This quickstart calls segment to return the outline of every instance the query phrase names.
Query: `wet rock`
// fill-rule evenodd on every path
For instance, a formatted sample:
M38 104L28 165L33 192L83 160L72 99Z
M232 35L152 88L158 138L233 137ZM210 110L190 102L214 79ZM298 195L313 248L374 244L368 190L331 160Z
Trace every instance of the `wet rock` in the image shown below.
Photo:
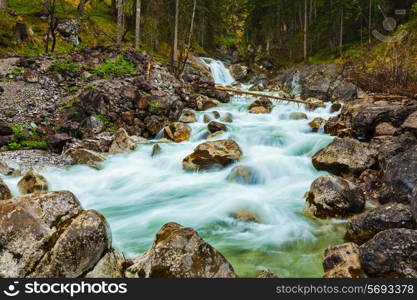
M247 185L254 184L258 184L259 182L259 177L256 170L253 168L245 166L237 166L235 167L234 167L226 178L227 181L234 182Z
M218 132L219 131L223 131L223 132L227 131L227 126L222 123L215 121L211 121L208 125L208 130L212 133Z
M363 213L354 217L349 221L345 239L360 244L364 243L370 239L379 232L389 229L398 228L405 228L414 229L416 226L410 206L396 203L390 203Z
M199 95L195 100L197 110L202 111L207 110L211 108L217 107L220 103L219 101L208 97L203 95Z
M381 123L376 126L374 136L390 136L394 135L398 131L397 128L396 128L389 123L388 122L384 122L382 123Z
M221 130L222 131L218 131L211 134L207 136L207 139L213 139L220 136L224 134L225 132Z
M271 270L267 269L266 270L262 270L256 277L256 278L263 279L274 278L278 278L278 276L274 274Z
M363 270L360 260L360 254L358 245L351 243L341 244L343 245L332 246L326 249L324 253L324 258L323 267L325 273L323 277L326 278L362 278L366 277Z
M237 80L244 80L248 74L248 67L242 64L234 64L229 67L229 69L234 79L235 78Z
M298 112L294 112L290 114L289 117L292 120L297 120L308 119L308 116L304 113Z
M132 152L136 150L137 146L137 140L133 137L129 136L125 129L121 128L114 134L114 139L109 150L110 155L111 154L117 154L121 153Z
M155 144L152 148L151 158L152 157L154 157L160 154L162 150L160 145L159 144Z
M233 121L233 115L230 113L228 112L224 114L220 117L220 121L230 123L234 122Z
M191 127L183 123L179 122L174 122L164 128L164 136L169 139L177 143L178 143L189 140L189 139L191 135Z
M339 176L352 174L353 176L358 177L364 171L371 168L376 162L376 157L377 153L373 150L368 148L368 144L360 142L354 139L348 138L336 138L331 144L322 150L315 154L312 160L314 166L317 170L326 171Z
M249 112L253 114L266 114L271 112L274 107L273 103L268 99L266 98L261 98L261 99L254 101L248 108Z
M333 175L321 176L313 182L308 193L306 193L306 213L310 214L318 218L343 218L362 211L365 205L365 201L363 193L361 189L351 182L339 177Z
M337 80L333 85L333 90L332 99L338 100L344 102L357 98L358 89L357 86L351 83L345 81L341 81Z
M360 247L360 259L364 270L369 277L400 277L417 278L417 230L405 229L390 229L381 232L376 235L370 240Z
M194 110L190 109L184 109L179 119L179 122L186 123L193 123L197 121L197 116Z
M125 269L124 267L125 259L123 255L119 252L113 249L110 249L97 263L94 268L94 269L89 272L84 276L87 278L124 278L124 273Z
M164 126L164 122L162 118L158 116L154 115L153 115L146 117L144 121L146 129L149 131L152 136L153 137L157 135L163 127Z
M58 134L51 135L47 137L48 148L53 152L58 154L62 153L62 151L67 143L71 141L72 139L73 138L66 133L56 133Z
M101 162L105 161L106 157L100 154L88 149L81 148L73 149L75 148L71 148L67 150L62 154L66 157L68 157L76 164L83 164L96 169L101 169Z
M251 211L246 209L241 209L243 210L240 210L231 214L231 217L235 219L243 222L254 223L261 223L262 221L260 217L255 213Z
M187 156L183 161L183 168L190 171L207 170L213 168L222 168L240 159L243 153L239 146L235 141L231 140L219 140L217 141L210 141L199 145L195 148L193 153Z
M326 107L324 103L320 100L316 98L309 98L304 101L310 103L306 106L309 111L313 111L317 109L318 108L322 108Z
M215 119L219 119L221 116L221 114L217 111L213 111L210 113L212 113Z
M20 166L14 162L12 161L0 160L0 173L6 176L21 176Z
M203 119L204 123L209 123L211 121L211 117L207 114L204 114Z
M197 232L190 228L187 228L175 223L169 223L164 225L158 233L152 247L146 252L133 260L134 264L126 270L126 277L156 278L233 278L237 277L230 263L216 250L202 239Z
M342 104L339 102L337 101L333 103L332 104L330 108L330 113L334 113L339 111L342 107Z
M4 181L0 178L0 200L6 200L11 198L12 197L10 189L8 187Z
M29 194L39 192L43 192L48 191L48 183L45 177L31 170L23 176L23 177L18 183L18 187L21 194Z
M317 132L324 127L324 126L326 122L327 121L322 118L318 117L314 119L309 123L309 125L313 132Z

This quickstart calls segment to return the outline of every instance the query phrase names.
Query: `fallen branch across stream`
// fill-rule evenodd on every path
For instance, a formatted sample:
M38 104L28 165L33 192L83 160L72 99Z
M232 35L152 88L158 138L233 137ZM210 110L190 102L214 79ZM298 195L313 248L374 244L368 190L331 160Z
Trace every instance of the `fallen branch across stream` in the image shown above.
M248 95L256 97L267 98L282 101L291 102L308 105L311 107L319 107L323 105L324 104L320 101L314 102L305 101L301 100L282 97L269 95L253 92L238 90L224 87L214 86L215 87L211 87L216 90L229 92L232 93L239 94Z

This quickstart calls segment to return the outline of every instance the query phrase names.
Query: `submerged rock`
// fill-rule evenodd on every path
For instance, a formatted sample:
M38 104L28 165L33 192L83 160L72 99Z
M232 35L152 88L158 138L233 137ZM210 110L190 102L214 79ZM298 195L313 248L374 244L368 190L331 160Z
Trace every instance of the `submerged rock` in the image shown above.
M162 150L160 145L159 144L155 144L154 146L153 144L151 156L152 157L156 156L161 153Z
M262 270L256 277L256 278L263 279L274 278L278 278L278 276L274 274L271 270L267 269L266 270Z
M360 257L361 263L367 275L371 277L398 277L417 278L417 230L407 229L389 229L376 234L373 238L360 247Z
M84 211L81 207L79 202L73 194L66 191L60 192L36 193L0 202L0 248L0 277L66 277L75 278L92 269L101 258L107 249L110 241L106 223L103 217L94 211Z
M232 123L233 121L233 115L230 113L228 112L224 114L220 117L220 121L228 123Z
M323 118L318 117L314 119L309 123L309 125L313 132L317 132L322 128L323 128L326 122Z
M223 132L227 131L227 126L222 123L216 121L212 121L208 124L208 128L211 133L214 133L219 131L223 131Z
M253 114L266 114L271 112L274 107L273 103L268 99L266 98L261 98L261 99L254 101L248 108L249 112Z
M365 201L363 193L361 189L351 182L333 175L321 176L313 182L309 191L306 195L306 212L318 218L332 218L334 217L339 218L349 216L355 213L359 213L364 209Z
M231 140L219 140L217 141L210 141L199 145L195 148L193 153L187 156L183 161L183 169L191 171L206 170L214 168L222 168L240 159L243 153L239 146L235 141Z
M217 107L220 103L219 101L208 97L203 95L199 95L195 100L197 110L202 111L207 110L211 108Z
M18 183L18 187L21 194L29 194L39 192L44 192L48 190L48 183L45 177L31 170L23 176L23 177Z
M260 217L255 213L247 209L242 209L238 211L231 214L231 216L235 219L243 222L254 223L261 223L262 221Z
M106 157L94 151L85 149L83 148L70 148L63 153L64 156L71 158L72 161L76 164L84 164L92 168L99 169L102 167L101 162L105 161Z
M396 203L391 203L376 208L356 216L349 221L347 231L345 237L346 240L361 244L367 241L379 232L389 229L398 228L405 228L414 229L416 226L410 206Z
M355 139L349 138L336 138L331 144L322 150L315 154L312 160L314 166L317 170L326 171L339 176L346 175L352 175L356 177L359 177L361 173L367 169L370 169L376 162L376 157L377 153L372 149L370 149L366 143L362 143Z
M259 182L259 177L256 170L253 168L245 166L238 166L234 167L226 178L227 181L234 182L247 185L260 183Z
M308 119L308 116L304 113L298 112L294 112L290 114L289 117L292 120L297 120Z
M231 265L224 257L224 256L203 240L194 229L184 227L175 223L169 223L164 225L158 233L152 247L146 252L133 260L133 265L126 270L126 277L155 278L233 278L237 277Z
M0 178L0 200L6 200L11 198L12 197L10 189L8 187L4 181Z
M191 127L183 123L179 122L174 122L164 128L164 136L169 139L177 143L178 143L189 140L189 139L191 135Z
M186 123L193 123L197 121L197 116L194 110L190 109L184 109L179 119L179 122Z
M224 134L225 132L221 130L222 131L218 131L213 133L208 136L207 135L207 139L213 139L220 136Z
M323 267L325 273L323 277L326 278L361 278L365 277L365 276L360 260L360 254L358 245L351 243L341 244L343 245L332 246L327 248L324 253L324 258Z
M118 154L123 153L130 152L134 151L137 147L137 141L138 140L133 137L129 136L125 129L121 128L115 133L114 139L110 147L109 152L111 154Z

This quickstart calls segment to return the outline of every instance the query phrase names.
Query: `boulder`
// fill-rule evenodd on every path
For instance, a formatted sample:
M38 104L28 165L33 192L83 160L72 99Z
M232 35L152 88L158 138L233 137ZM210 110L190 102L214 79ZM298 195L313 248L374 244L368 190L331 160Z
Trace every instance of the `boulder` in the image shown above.
M325 251L324 254L323 268L325 273L323 277L326 278L364 278L365 276L360 260L360 254L358 245L351 243L348 243L340 245L328 247Z
M417 278L417 230L407 229L390 229L378 233L370 240L360 247L360 259L364 270L369 277L398 277Z
M48 147L51 151L55 153L60 154L64 148L66 144L72 140L72 136L71 138L67 133L56 133L58 134L49 135L47 139Z
M211 121L211 117L207 114L204 114L203 118L203 122L205 123L209 123Z
M125 129L121 128L114 134L114 139L110 147L109 152L111 154L116 154L130 152L134 151L137 147L137 140L133 137L129 136Z
M184 158L183 163L183 167L185 170L192 171L206 170L214 168L223 168L240 159L243 153L239 146L235 141L231 140L220 140L216 141L210 141L199 145L195 148L193 153Z
M256 278L261 279L266 279L277 278L279 277L270 270L268 269L265 270L262 270L256 277Z
M261 181L260 180L258 173L254 168L245 166L235 166L231 171L226 178L227 181L238 183L246 185L257 184Z
M368 144L359 142L358 140L350 138L336 138L331 144L322 150L315 154L312 160L314 166L317 170L326 171L339 176L346 175L352 175L356 177L359 177L361 173L367 169L370 169L376 162L376 157L377 153L373 150L368 148Z
M95 134L97 134L101 132L105 129L106 125L104 121L96 116L92 115L93 116L90 116L84 121L82 125L86 128L90 130Z
M297 120L308 119L308 116L304 113L298 112L294 112L290 114L289 117L292 120Z
M214 133L219 131L223 131L223 132L227 131L227 126L222 123L215 121L211 121L208 125L208 130L212 133Z
M183 123L179 122L174 122L164 128L164 137L169 139L177 143L178 143L189 140L189 139L191 135L191 127Z
M84 164L92 168L99 169L102 167L101 163L107 159L106 157L94 151L82 148L70 148L63 152L64 156L69 158L76 164Z
M309 125L313 132L317 132L324 127L324 126L326 122L327 121L322 118L318 117L314 119L309 123Z
M213 111L211 112L215 119L219 119L221 116L221 114L217 111Z
M219 101L208 97L203 95L199 95L195 100L197 110L202 111L207 110L211 108L217 107L220 103Z
M211 134L207 136L207 139L213 139L220 136L224 134L225 132L221 130L222 131L218 131Z
M159 144L155 144L154 146L153 144L151 155L151 157L154 157L160 154L162 150L160 145Z
M4 181L0 178L0 200L6 200L11 198L12 196L10 189L8 187Z
M401 126L401 128L408 131L417 132L417 111L409 115L408 117Z
M79 202L73 194L66 191L60 192L36 193L0 202L0 233L2 237L0 241L0 277L66 277L75 278L92 269L103 256L110 240L106 223L103 217L94 211L84 211L81 207Z
M5 122L0 120L0 136L9 136L14 134L14 133L11 127Z
M243 222L254 223L261 223L262 221L260 217L255 213L247 209L241 209L231 214L231 217L235 219Z
M181 114L180 119L179 117L179 122L186 123L192 123L197 122L197 116L194 110L190 109L184 109Z
M242 64L234 64L229 67L231 74L236 80L244 80L248 74L248 67Z
M164 124L163 118L159 117L161 116L152 115L147 117L146 117L144 121L145 125L146 128L153 137L157 135L161 130L163 128Z
M382 122L376 126L374 136L391 136L395 134L398 130L388 122Z
M339 111L340 109L341 111L342 105L340 102L337 101L333 103L332 104L330 108L330 113L334 113Z
M266 98L261 98L261 99L254 101L248 108L249 112L253 114L266 114L271 112L274 107L273 103L268 99Z
M322 108L326 107L324 103L320 100L316 98L309 98L304 101L310 103L306 106L309 111L313 111L317 109L318 108Z
M109 249L105 255L98 261L93 270L92 270L85 275L86 278L124 278L125 264L125 259L123 255L119 252L113 249Z
M48 191L48 183L45 177L31 170L23 176L23 177L18 183L18 187L21 194L29 194L39 192L43 192Z
M194 229L184 227L175 223L169 223L164 225L158 233L152 246L148 251L134 259L132 264L126 271L127 277L153 278L233 278L237 277L231 265L224 257L224 256L203 240Z
M416 228L416 224L414 220L411 208L407 205L395 203L391 203L384 205L363 213L354 217L349 221L345 238L346 240L354 242L358 244L362 244L369 240L379 232L389 229L398 228L407 228L412 229Z
M333 84L334 90L333 88L332 99L337 100L344 102L346 102L357 98L358 90L357 86L349 82L336 80L337 81Z
M306 208L305 210L307 214L312 215L318 218L343 218L362 211L365 205L365 201L363 193L361 189L351 182L339 177L332 175L328 175L317 178L312 184L309 192L306 193Z

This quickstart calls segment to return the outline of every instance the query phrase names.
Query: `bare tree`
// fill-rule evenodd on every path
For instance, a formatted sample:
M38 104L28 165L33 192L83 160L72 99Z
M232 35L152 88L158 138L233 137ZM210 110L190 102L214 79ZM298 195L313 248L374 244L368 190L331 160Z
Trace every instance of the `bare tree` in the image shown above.
M0 0L0 9L3 9L8 8L8 0Z
M58 0L47 0L47 4L44 8L48 9L47 10L48 22L48 30L46 38L45 51L47 53L51 52L53 53L55 49L56 45L56 30L58 26L59 22L58 18L56 16L56 1ZM52 42L51 49L49 49L49 43L51 38L52 38Z
M178 35L179 15L179 4L180 0L176 0L175 7L175 16L174 35L172 45L172 53L171 64L174 71L177 61L178 54L177 56L178 50Z
M307 58L307 37L308 23L307 25L308 19L308 4L307 0L305 0L304 3L304 60L308 59Z
M141 15L141 0L136 0L136 20L135 37L135 48L139 48L140 40L140 33Z
M124 5L124 1L122 0L118 0L117 21L117 44L120 46L122 44L123 32L123 23Z

